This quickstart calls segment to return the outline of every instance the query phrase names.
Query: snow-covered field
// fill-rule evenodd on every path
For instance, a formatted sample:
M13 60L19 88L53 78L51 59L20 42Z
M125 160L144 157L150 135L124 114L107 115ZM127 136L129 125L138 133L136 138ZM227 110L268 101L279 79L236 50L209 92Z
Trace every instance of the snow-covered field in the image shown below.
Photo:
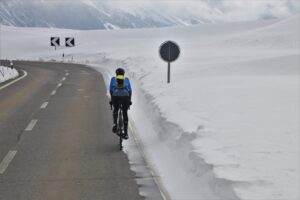
M56 29L1 27L1 58L15 59L48 60L54 59L62 62L62 53L66 55L64 62L70 61L88 64L101 71L107 82L117 66L125 67L133 85L133 104L130 114L132 125L152 166L159 175L162 183L172 199L217 199L230 200L234 199L261 200L299 200L299 100L299 60L300 56L299 37L299 14L288 19L280 20L200 25L188 27L107 31L80 31ZM166 40L175 40L181 47L181 57L171 65L171 83L167 85L167 65L159 58L158 47ZM77 47L71 48L60 47L57 51L50 47L50 36L75 37Z
M18 73L16 69L11 69L10 67L0 66L0 83L1 83L10 79L14 78L18 76Z

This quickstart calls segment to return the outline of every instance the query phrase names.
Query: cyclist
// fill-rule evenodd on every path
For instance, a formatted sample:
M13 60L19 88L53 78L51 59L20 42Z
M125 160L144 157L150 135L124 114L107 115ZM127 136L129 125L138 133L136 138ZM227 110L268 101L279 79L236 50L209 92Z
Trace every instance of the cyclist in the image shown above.
M124 123L124 133L123 137L124 139L128 139L128 116L127 112L129 108L129 107L132 103L131 101L132 91L129 79L123 75L125 75L125 71L123 68L120 68L116 69L116 76L111 78L109 89L111 97L111 99L110 104L114 106L113 113L113 122L114 124L112 130L115 134L117 130L117 122L119 106L119 102L122 106Z

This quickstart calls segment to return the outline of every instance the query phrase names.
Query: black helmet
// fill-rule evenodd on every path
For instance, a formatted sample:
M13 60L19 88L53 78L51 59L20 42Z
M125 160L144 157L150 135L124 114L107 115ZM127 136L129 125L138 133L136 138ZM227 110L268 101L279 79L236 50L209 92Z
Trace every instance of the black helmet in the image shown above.
M116 74L119 75L124 75L125 74L125 70L123 68L119 68L116 70Z

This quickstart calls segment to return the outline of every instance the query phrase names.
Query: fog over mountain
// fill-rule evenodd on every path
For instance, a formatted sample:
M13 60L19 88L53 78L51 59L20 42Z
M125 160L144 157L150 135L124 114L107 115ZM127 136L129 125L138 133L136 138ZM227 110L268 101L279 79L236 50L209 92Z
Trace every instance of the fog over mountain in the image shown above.
M299 12L299 4L298 0L262 0L258 1L238 0L234 1L226 0L208 0L198 1L194 0L186 1L158 1L142 0L136 1L116 0L112 1L104 0L101 1L89 0L0 0L0 23L4 25L27 27L51 27L77 29L108 29L131 28L158 27L181 25L187 25L203 23L209 23L229 21L236 21L255 20L273 18L283 18Z

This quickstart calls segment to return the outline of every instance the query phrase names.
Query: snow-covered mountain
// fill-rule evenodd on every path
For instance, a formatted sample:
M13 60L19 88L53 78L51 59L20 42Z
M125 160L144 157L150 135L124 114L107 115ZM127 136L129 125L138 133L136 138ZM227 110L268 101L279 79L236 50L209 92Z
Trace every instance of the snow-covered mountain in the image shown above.
M130 28L155 27L160 27L178 25L183 25L201 23L205 21L195 17L181 18L175 16L171 16L160 12L152 8L139 8L138 11L133 12L110 5L109 3L83 0L77 1L56 1L34 0L30 1L18 0L0 0L0 24L23 27L51 27L77 29L107 29Z
M203 23L241 21L276 18L283 18L299 12L299 5L297 0L263 1L244 1L218 0L208 0L198 1L194 0L186 1L153 1L149 0L137 1L85 0L0 0L0 24L7 25L25 27L49 27L79 29L106 29L158 27L181 25L187 25Z

